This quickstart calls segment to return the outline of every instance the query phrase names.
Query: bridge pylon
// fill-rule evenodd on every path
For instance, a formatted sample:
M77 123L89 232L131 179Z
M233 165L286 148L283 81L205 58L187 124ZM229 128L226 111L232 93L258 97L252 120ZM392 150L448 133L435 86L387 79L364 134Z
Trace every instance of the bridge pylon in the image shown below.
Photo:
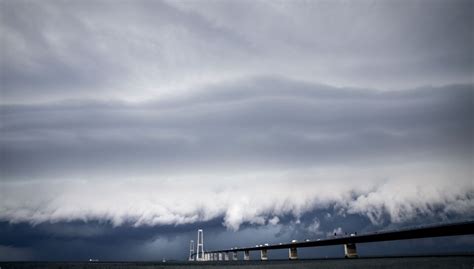
M203 231L202 229L198 229L198 233L196 253L196 261L204 261L206 257L205 256L203 244Z
M190 247L189 256L188 260L190 261L194 261L194 240L190 240Z

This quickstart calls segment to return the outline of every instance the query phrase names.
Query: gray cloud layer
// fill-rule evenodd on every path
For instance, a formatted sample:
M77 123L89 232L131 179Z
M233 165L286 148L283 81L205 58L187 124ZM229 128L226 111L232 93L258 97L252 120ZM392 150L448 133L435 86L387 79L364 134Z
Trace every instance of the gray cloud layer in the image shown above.
M390 92L345 88L337 88L274 77L260 77L201 88L196 94L178 98L135 104L116 102L67 102L44 105L2 105L1 169L2 173L0 218L6 220L36 222L70 220L107 219L118 225L125 222L137 225L176 224L192 223L223 217L225 226L237 230L242 223L266 224L276 216L292 215L296 218L308 211L336 205L340 214L364 214L375 224L387 217L392 221L398 222L424 215L462 214L472 218L474 189L472 184L473 106L473 89L471 84Z
M386 93L359 89L341 89L270 78L259 78L213 88L191 97L136 105L115 102L103 103L61 103L39 106L2 106L2 146L6 157L2 164L2 170L6 175L18 177L54 173L79 173L89 166L96 170L126 172L121 170L122 163L130 163L125 170L138 171L145 169L173 170L182 168L211 167L216 170L242 166L248 168L283 166L304 166L318 164L355 163L360 160L359 156L374 162L418 157L433 159L442 159L446 157L469 158L472 139L472 86L461 86Z
M7 1L0 2L2 11L0 30L2 38L2 103L32 103L54 101L70 98L145 100L188 91L196 86L253 76L272 74L306 81L366 88L393 89L472 82L473 58L472 13L473 1L420 1L400 2L360 1L356 3L332 1L295 1L289 2L251 1L199 2L137 1L89 1L72 3L68 1Z
M271 2L267 1L183 2L159 1L6 1L0 1L1 73L0 125L0 221L37 223L88 221L110 222L114 225L178 225L217 221L233 231L250 224L276 226L285 218L291 218L281 227L289 229L309 212L326 209L340 217L362 215L374 224L388 222L399 223L425 216L446 219L472 218L474 214L473 157L473 1L348 2L330 1ZM316 218L306 230L318 233L325 220ZM18 250L0 245L0 251L14 254Z

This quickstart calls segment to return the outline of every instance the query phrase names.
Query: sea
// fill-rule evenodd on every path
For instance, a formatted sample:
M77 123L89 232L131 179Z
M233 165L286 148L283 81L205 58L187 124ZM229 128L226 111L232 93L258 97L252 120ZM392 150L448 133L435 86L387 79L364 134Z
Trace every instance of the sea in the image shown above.
M408 257L382 257L347 259L342 258L326 259L304 259L291 261L287 260L249 261L231 261L209 262L193 262L171 261L147 262L0 262L0 269L157 269L161 268L166 269L183 269L187 268L196 269L216 269L220 268L243 269L252 269L256 268L271 269L309 268L313 269L336 269L355 268L359 269L384 268L429 269L438 268L457 268L474 269L474 255L463 255L461 256L430 256Z

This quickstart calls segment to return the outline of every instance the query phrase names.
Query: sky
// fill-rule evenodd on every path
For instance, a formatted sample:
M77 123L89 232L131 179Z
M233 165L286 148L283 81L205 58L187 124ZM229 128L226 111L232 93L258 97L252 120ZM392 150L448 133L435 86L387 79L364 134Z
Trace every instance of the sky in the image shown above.
M204 229L205 250L328 237L332 233L377 231L474 219L473 155L474 151L474 36L473 1L407 1L178 1L126 0L46 1L0 0L1 76L0 109L0 260L138 260L187 259L190 239L196 241L198 227ZM377 255L474 251L474 236L359 245L359 255ZM342 247L300 251L301 257L342 257ZM287 253L275 251L269 257L286 258Z

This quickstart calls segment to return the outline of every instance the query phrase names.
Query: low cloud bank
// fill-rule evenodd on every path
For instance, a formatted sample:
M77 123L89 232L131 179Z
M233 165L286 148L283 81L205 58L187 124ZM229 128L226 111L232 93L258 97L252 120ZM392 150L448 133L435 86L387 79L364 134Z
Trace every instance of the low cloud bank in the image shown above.
M358 178L349 180L337 174L341 166L329 171L333 173L332 180L328 181L324 178L315 178L310 181L293 180L294 177L269 175L251 176L243 180L239 177L220 183L217 190L205 177L189 178L185 180L121 181L117 180L102 182L80 181L45 181L25 183L2 183L2 203L0 215L4 221L33 223L84 220L97 220L110 221L115 225L176 225L208 221L215 218L224 218L223 225L232 230L238 230L240 225L247 223L261 225L273 225L278 223L278 216L292 216L297 219L304 214L313 210L335 207L337 214L358 214L366 216L375 224L385 221L400 222L433 215L447 219L452 215L461 215L473 218L474 190L468 174L459 176L454 185L443 178L447 175L431 175L427 178L417 179L407 174L399 175L388 180ZM413 172L419 175L419 171L415 169L406 172Z
M473 107L472 103L473 89L470 84L392 92L358 89L344 89L271 77L263 77L202 88L199 94L174 99L136 104L76 102L67 102L42 105L2 105L1 147L0 220L35 223L80 220L109 220L115 225L177 225L223 218L223 225L235 231L244 223L261 225L278 223L280 217L289 215L297 219L304 213L315 209L333 207L340 214L358 214L366 216L375 224L385 221L400 222L426 215L434 215L449 219L452 215L474 216L474 187L472 183Z

